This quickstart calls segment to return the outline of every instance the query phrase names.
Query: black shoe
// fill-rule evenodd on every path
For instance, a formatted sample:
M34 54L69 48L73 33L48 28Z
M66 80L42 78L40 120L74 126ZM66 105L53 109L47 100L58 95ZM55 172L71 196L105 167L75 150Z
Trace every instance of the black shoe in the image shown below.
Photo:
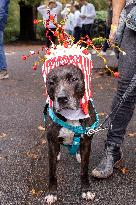
M102 179L110 177L113 173L113 169L116 168L118 168L122 166L123 160L122 153L120 147L114 144L115 145L111 144L106 144L106 155L102 160L98 166L92 171L92 175L93 177Z

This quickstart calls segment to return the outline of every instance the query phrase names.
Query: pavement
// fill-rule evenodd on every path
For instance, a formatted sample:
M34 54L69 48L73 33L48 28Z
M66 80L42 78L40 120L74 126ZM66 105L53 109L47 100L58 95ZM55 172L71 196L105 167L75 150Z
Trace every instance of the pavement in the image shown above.
M42 205L46 204L44 199L48 188L48 151L46 138L38 128L42 121L42 113L45 102L44 89L44 85L42 77L39 70L35 72L32 69L33 58L27 61L21 61L21 55L28 53L29 50L37 50L39 46L23 45L14 45L10 46L6 46L6 52L8 63L9 74L10 76L9 80L0 81L0 205ZM57 172L59 188L58 189L58 205L136 205L136 129L136 115L134 114L133 118L128 128L125 138L123 149L126 169L115 171L113 176L105 180L97 180L91 177L91 170L97 165L104 154L104 141L106 138L106 132L101 132L94 136L92 144L92 153L91 153L89 170L90 176L90 191L96 194L94 200L88 202L81 199L80 178L80 166L74 157L69 155L66 148L62 147L62 155L61 160L58 164ZM103 62L95 55L93 55L94 64L93 79L93 89L96 108L102 121L106 115L110 112L110 107L113 96L116 90L116 79L106 75L101 76L97 73L103 66ZM109 66L116 66L117 62L115 56L107 57Z

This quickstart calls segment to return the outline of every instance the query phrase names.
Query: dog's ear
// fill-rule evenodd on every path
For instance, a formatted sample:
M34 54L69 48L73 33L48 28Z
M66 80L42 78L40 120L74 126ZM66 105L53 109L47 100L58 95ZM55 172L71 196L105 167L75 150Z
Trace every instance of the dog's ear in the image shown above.
M54 101L55 89L55 80L53 79L51 74L53 73L49 73L47 77L46 83L47 91L48 94L51 100Z
M49 83L49 82L46 83L47 91L48 95L52 101L54 101L54 97L55 89L53 85L52 87Z

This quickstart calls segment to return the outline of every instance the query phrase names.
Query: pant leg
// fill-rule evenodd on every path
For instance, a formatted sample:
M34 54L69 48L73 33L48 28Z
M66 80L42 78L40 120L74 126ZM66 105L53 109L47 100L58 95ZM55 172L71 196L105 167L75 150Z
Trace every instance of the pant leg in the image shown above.
M81 36L83 37L87 36L86 35L85 25L83 23L81 31Z
M110 28L106 26L105 31L105 35L106 39L108 39L110 34ZM109 47L109 45L107 41L108 40L106 40L103 45L102 51L103 50L105 53L106 51Z
M56 37L54 35L55 30L56 32L56 28L54 28L48 29L48 27L45 31L46 37L46 42L45 43L48 48L51 46L51 42L53 42L55 45Z
M92 39L93 33L93 24L86 24L85 27L85 31L86 35L84 36L88 35L90 39L91 37Z
M126 56L121 55L120 53L119 59L119 63L118 67L120 75L118 82L117 92L113 100L112 107L112 109L116 106L119 101L120 97L123 95L127 88L132 78L136 72L136 33L132 30L131 30L126 27L123 36L121 48L126 52ZM112 129L109 129L107 137L107 141L111 143L115 143L121 145L123 141L127 126L132 118L136 102L136 87L131 94L127 99L122 105L120 109L118 110L117 114L113 120L112 123Z
M45 33L45 43L48 48L49 48L51 44L50 37L50 30L46 28Z
M52 28L51 31L53 32L50 33L52 42L55 44L56 38L56 36L54 36L54 32L56 31L56 28Z
M6 58L3 45L3 31L0 31L0 72L2 70L6 70L7 68Z
M73 33L74 39L75 37L74 43L76 43L80 40L81 34L81 28L79 27L75 27L74 30L74 35Z

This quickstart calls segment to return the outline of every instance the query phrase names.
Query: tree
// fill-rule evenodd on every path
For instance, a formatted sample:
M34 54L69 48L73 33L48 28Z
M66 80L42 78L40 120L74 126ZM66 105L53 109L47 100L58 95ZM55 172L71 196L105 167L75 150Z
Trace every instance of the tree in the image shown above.
M18 1L20 8L20 40L36 40L36 29L33 23L33 20L37 18L37 7L41 2L41 0L20 0Z

